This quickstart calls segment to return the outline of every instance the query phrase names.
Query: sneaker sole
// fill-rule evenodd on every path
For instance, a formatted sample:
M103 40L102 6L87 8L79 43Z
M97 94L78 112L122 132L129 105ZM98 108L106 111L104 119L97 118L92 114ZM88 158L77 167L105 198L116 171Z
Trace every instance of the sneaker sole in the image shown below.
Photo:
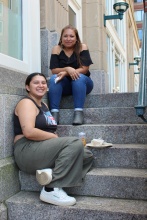
M42 195L40 195L40 200L44 202L59 206L71 206L76 204L76 200L74 200L70 202L65 202L55 201L51 199L47 198L46 198Z
M44 171L37 170L36 173L36 178L40 185L45 185L49 184L52 180L52 176L50 173L50 175Z

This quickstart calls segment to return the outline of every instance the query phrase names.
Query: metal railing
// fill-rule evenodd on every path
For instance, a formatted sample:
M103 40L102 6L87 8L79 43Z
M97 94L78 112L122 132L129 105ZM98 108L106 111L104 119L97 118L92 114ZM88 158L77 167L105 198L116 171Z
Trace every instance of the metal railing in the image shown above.
M142 119L143 121L147 123L147 120L144 116L147 105L147 33L147 11L145 9L145 0L144 1L144 14L143 27L142 31L143 30L142 47L141 54L141 58L140 75L139 89L138 100L138 104L139 105L135 106L136 111L136 115Z

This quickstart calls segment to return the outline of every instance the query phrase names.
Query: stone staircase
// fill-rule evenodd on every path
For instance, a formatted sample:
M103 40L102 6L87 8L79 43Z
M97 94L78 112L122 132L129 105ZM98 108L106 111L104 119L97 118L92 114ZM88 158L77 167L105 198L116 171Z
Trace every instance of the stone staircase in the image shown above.
M19 172L19 176L21 187L21 191L7 200L6 203L8 210L8 219L11 220L93 220L147 220L147 134L147 125L141 119L136 116L134 107L137 103L138 93L117 93L113 94L91 94L87 96L84 112L85 114L85 124L81 126L71 126L73 113L72 97L67 97L63 99L61 104L60 119L60 124L58 128L58 133L62 136L78 136L78 132L85 131L88 143L91 139L100 137L104 139L105 141L113 143L113 147L102 149L91 149L94 155L94 160L93 169L87 174L82 186L67 189L67 193L74 195L77 200L76 206L68 207L60 207L41 202L39 199L39 192L41 188L33 175L29 175L23 172Z

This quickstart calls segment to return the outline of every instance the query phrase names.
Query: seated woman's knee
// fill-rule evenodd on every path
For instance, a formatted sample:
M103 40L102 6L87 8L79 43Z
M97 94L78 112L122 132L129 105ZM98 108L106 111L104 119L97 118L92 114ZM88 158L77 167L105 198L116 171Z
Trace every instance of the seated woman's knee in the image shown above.
M82 151L84 151L84 147L82 141L81 140L77 140L75 144L75 146L76 150L80 153Z
M54 74L50 76L49 82L54 82L54 81L57 76L58 75Z
M79 80L83 81L84 80L88 77L87 76L83 74L80 74Z

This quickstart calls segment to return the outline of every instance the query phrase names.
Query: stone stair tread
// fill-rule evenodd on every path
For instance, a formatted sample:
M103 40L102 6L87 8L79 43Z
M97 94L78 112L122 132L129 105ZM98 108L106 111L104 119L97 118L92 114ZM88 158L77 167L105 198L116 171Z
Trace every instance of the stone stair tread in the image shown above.
M124 149L134 149L143 150L147 150L147 144L113 144L113 146L109 149L114 148L116 148L121 149L119 148Z
M126 177L137 178L135 177L141 178L145 178L146 180L147 176L147 169L130 169L124 168L126 169L120 168L93 168L92 170L87 173L87 175L91 175L108 176L113 176Z
M76 126L74 126L71 124L67 124L63 125L59 124L58 127L67 127L71 128L70 127L74 129L85 127L91 128L94 127L127 127L125 126L132 127L136 127L143 128L145 127L146 129L147 125L147 124L130 124L128 123L124 124L126 123L120 124L122 123L118 124L114 124L114 123L112 124L108 123L110 124L106 124L100 123L102 124L84 124Z
M44 212L50 216L53 210L55 211L55 209L59 215L60 212L60 215L56 216L58 220L64 218L62 217L66 217L63 219L70 219L69 214L72 217L76 215L76 214L80 215L81 214L81 218L73 218L76 219L84 219L86 218L82 214L86 212L87 219L95 219L96 220L99 214L103 215L103 217L108 214L108 216L111 216L111 214L117 217L112 218L108 218L115 220L124 219L134 219L132 218L118 218L122 215L127 214L130 216L143 216L140 218L134 218L137 219L146 219L147 215L147 201L141 200L132 200L120 199L108 198L85 196L75 196L77 202L74 206L66 207L56 206L45 203L39 200L39 192L27 192L21 191L15 195L7 200L6 203L8 206L9 210L14 209L16 205L17 212L16 215L17 216L16 220L22 219L26 219L27 215L32 214L33 218L39 220L41 219L41 214L42 212L42 216ZM92 215L93 215L94 218L87 218ZM39 218L37 218L37 216L40 212ZM102 218L105 220L107 219L107 216L106 218ZM13 216L13 212L9 214L11 215L12 214ZM28 210L30 210L30 214ZM69 215L67 215L68 211ZM14 218L10 218L10 220L12 219ZM50 219L54 219L56 218L52 218ZM25 217L24 215L25 212ZM21 219L20 217L21 214ZM47 219L49 218L44 218Z
M113 110L117 109L121 110L122 109L126 110L129 109L134 110L134 114L135 113L135 109L134 106L100 106L96 107L90 107L84 108L85 112L87 110L107 110L112 109ZM70 109L64 108L59 108L63 111L65 111L69 110L73 111L73 109L68 108Z
M147 124L136 124L138 123L134 124L128 124L130 123L122 124L109 124L111 123L107 124L102 124L104 123L100 124L84 124L76 126L70 125L63 125L59 124L58 126L62 126L60 127L65 126L63 127L68 126L70 127L71 126L75 128L76 127L82 127L87 126L92 127L96 127L105 126L103 127L107 126L111 126L114 127L119 126L123 127L124 126L132 126L130 127L136 126L143 127L147 127Z

